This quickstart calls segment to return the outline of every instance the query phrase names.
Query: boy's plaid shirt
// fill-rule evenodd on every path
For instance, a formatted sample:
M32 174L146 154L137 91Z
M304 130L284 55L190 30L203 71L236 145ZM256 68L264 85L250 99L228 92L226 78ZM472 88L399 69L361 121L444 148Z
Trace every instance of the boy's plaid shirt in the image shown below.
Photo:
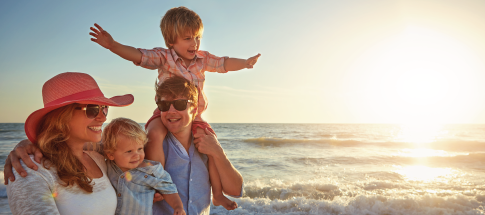
M150 50L144 49L137 49L141 51L142 55L141 63L136 65L149 69L158 69L158 73L159 85L166 79L175 75L183 77L196 85L199 91L198 101L198 113L194 121L203 121L201 115L206 109L208 104L206 96L203 89L205 80L205 71L223 73L228 73L224 68L224 62L227 57L218 57L213 55L206 51L198 51L195 58L191 62L186 68L183 58L179 58L174 49L156 48Z

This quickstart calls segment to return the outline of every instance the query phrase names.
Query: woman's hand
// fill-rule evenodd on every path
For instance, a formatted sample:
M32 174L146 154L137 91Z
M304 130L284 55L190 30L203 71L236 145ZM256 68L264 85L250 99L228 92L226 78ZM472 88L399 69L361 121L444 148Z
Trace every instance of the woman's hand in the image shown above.
M34 160L38 163L40 163L43 156L39 148L27 139L19 142L15 148L11 151L6 160L4 167L4 184L6 185L8 184L8 180L13 181L16 179L12 171L12 166L22 177L26 177L27 173L21 165L19 160L22 159L25 164L30 168L37 171L37 165L30 159L29 155L34 155Z
M225 154L222 147L216 138L215 134L206 128L207 129L204 129L205 133L201 132L197 132L194 136L194 144L196 148L197 148L199 152L207 155L216 157L217 156Z

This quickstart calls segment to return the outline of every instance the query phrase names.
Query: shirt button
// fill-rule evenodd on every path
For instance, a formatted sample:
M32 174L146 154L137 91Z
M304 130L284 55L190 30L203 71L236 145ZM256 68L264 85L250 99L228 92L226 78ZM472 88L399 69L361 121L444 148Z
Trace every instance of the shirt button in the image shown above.
M121 194L119 192L118 197L121 197Z
M146 175L143 177L147 178L149 176Z
M192 181L192 179L189 180Z
M192 203L192 200L188 201L191 203Z

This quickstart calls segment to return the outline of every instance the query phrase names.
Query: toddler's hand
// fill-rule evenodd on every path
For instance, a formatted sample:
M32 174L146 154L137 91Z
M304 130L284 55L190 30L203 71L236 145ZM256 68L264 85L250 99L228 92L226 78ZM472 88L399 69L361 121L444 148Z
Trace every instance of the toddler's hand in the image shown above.
M256 63L258 59L261 55L262 54L257 54L257 55L247 59L246 62L246 68L253 68L254 64L256 64Z
M92 41L97 43L103 47L107 49L110 49L113 45L115 42L114 40L108 32L104 30L103 29L102 27L95 23L96 24L94 24L96 28L90 27L91 32L89 34L95 38L91 38Z
M178 207L174 209L174 211L173 215L186 215L186 214L183 208L182 207Z

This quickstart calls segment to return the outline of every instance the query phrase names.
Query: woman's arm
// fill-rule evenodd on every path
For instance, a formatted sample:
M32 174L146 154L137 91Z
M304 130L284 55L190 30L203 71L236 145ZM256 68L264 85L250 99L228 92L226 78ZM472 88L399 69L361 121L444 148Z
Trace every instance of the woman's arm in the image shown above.
M12 171L18 179L8 183L7 190L8 200L12 214L59 214L54 198L56 194L52 192L53 188L53 184L48 182L49 178L49 172L44 169L37 171L27 168L24 162L20 162L22 167L24 168L29 175L29 177L21 177L16 171ZM37 166L41 164L33 164ZM29 156L28 160L31 160Z
M243 178L241 174L237 170L228 159L223 150L215 135L211 133L208 129L205 129L206 134L202 134L198 133L194 135L194 143L199 152L213 157L218 171L219 173L224 193L233 196L240 196L242 192Z
M20 163L20 158L24 161L26 166L33 170L37 170L37 165L30 159L29 155L34 155L34 160L39 164L43 156L40 150L37 146L33 144L27 139L25 139L18 143L16 147L11 151L6 160L4 167L4 184L7 185L9 180L13 182L16 177L20 176L25 177L28 175L24 168ZM18 176L15 176L12 170L12 166L19 174L15 174Z

